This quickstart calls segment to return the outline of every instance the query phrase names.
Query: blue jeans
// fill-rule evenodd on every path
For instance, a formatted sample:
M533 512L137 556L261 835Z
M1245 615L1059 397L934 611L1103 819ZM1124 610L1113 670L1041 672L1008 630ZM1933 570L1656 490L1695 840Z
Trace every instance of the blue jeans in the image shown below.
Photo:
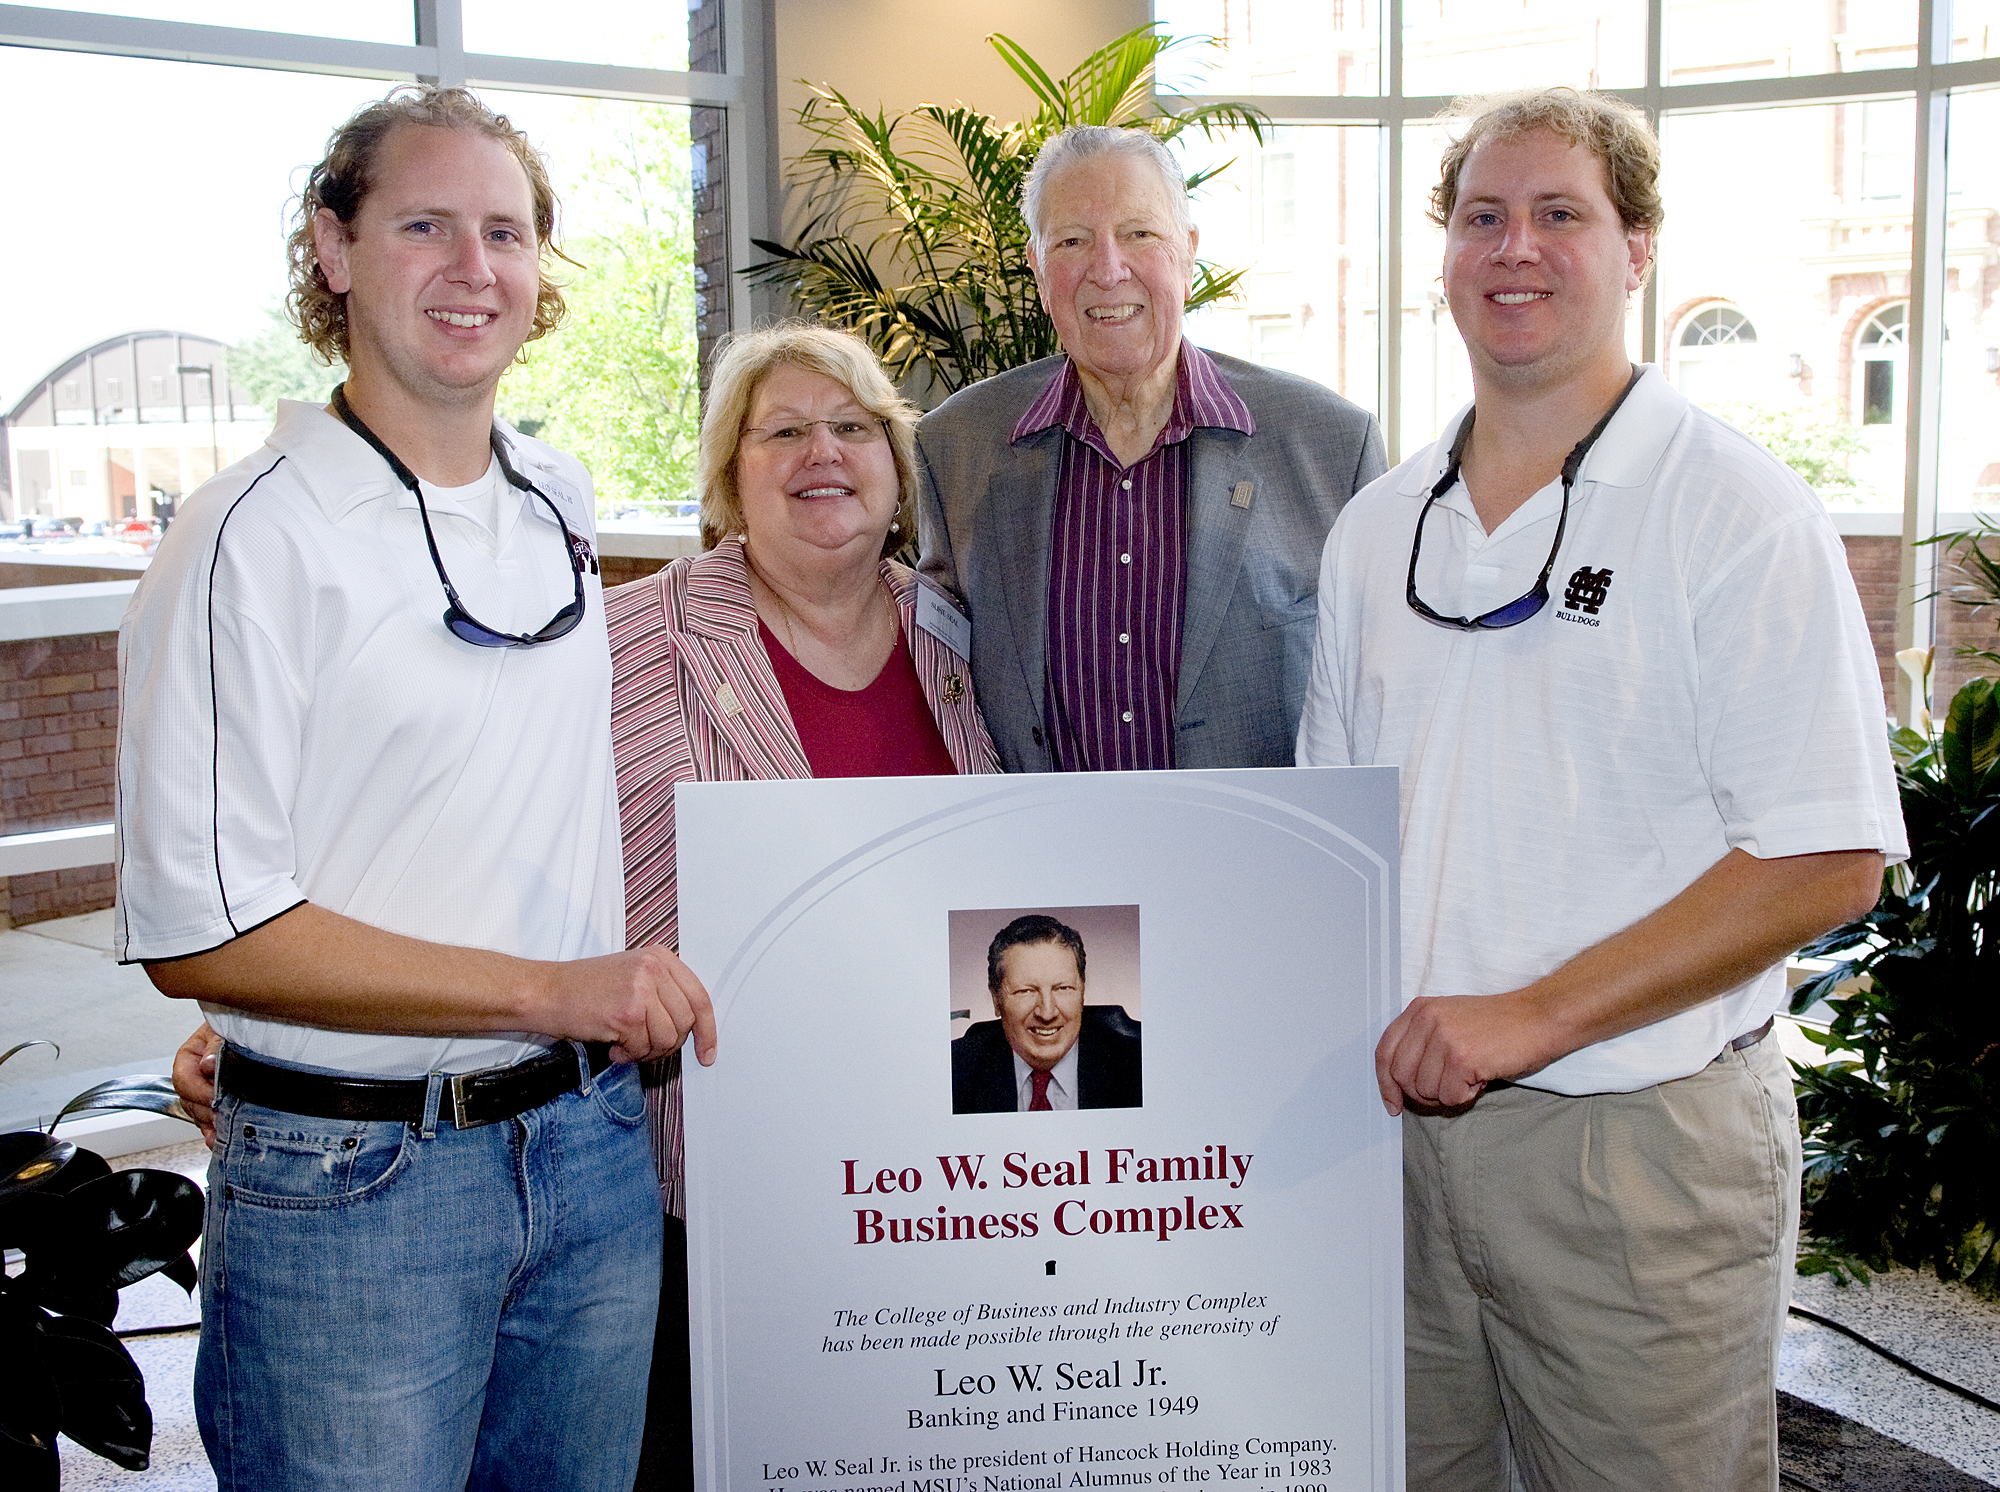
M616 1065L589 1083L513 1120L468 1130L307 1118L226 1098L218 1104L202 1265L202 1331L194 1385L199 1425L222 1492L630 1491L638 1455L659 1285L661 1216L637 1069Z

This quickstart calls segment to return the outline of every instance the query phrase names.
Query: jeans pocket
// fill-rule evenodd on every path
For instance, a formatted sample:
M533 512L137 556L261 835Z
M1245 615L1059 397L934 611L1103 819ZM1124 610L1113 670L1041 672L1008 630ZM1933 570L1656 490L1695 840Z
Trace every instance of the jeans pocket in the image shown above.
M632 1064L618 1064L607 1068L595 1078L591 1086L592 1097L597 1105L613 1122L628 1128L636 1128L645 1119L645 1100L638 1067Z
M230 1201L282 1209L320 1209L356 1202L387 1187L405 1168L411 1147L420 1141L410 1126L399 1121L348 1121L301 1116L237 1100L226 1100L218 1111L218 1137L224 1147L215 1169Z

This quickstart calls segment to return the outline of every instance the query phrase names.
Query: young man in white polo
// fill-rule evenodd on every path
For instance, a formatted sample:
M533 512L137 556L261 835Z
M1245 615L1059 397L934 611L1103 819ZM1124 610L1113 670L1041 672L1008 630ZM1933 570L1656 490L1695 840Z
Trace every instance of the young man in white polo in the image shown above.
M1355 497L1330 536L1322 567L1318 648L1298 745L1300 764L1393 764L1402 768L1404 1011L1381 1037L1375 1067L1385 1106L1404 1117L1408 1485L1413 1489L1761 1489L1777 1485L1773 1373L1798 1224L1799 1134L1787 1066L1770 1032L1789 951L1874 903L1885 859L1907 852L1884 737L1878 670L1839 541L1813 492L1755 443L1687 403L1657 370L1628 361L1624 325L1661 221L1657 143L1642 114L1614 99L1562 89L1472 102L1432 203L1447 238L1444 285L1472 360L1475 400L1432 445Z
M308 182L292 246L292 307L307 342L351 370L329 408L285 404L267 445L193 494L140 586L121 633L119 949L170 996L196 999L223 1038L203 1273L197 1415L221 1488L248 1492L490 1488L627 1490L636 1461L658 1288L660 1216L634 1061L669 1053L692 1031L705 1060L715 1041L706 992L669 951L624 949L622 875L608 729L609 677L589 478L575 461L494 421L495 387L522 345L561 318L561 299L547 277L555 204L543 165L525 139L463 90L414 87L367 107L341 128Z

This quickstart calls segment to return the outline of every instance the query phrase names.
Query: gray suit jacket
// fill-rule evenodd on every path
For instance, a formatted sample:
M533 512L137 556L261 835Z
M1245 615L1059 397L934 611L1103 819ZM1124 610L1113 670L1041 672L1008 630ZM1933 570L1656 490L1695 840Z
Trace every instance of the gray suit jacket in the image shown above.
M1319 561L1332 521L1352 494L1386 469L1382 441L1372 416L1314 381L1209 353L1256 420L1256 434L1201 427L1193 435L1186 564L1187 590L1176 712L1176 762L1186 768L1291 765L1313 650ZM1010 445L1011 430L1061 366L1050 358L982 381L957 393L919 423L921 570L964 601L972 620L971 661L976 694L1006 771L1053 770L1043 719L1050 534L1063 429L1050 428Z

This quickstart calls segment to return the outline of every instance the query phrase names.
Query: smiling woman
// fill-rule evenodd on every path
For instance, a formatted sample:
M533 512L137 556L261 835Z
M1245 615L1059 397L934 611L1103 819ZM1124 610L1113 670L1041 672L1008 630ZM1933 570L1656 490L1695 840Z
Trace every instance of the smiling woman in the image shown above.
M941 593L889 558L909 530L915 486L914 413L860 338L830 328L789 323L737 338L717 358L701 433L700 472L704 553L605 594L613 662L612 731L624 840L628 942L679 946L673 789L676 782L995 772L999 761L972 698L961 616ZM677 1055L648 1072L647 1094L664 1206L674 1219L686 1215ZM661 1386L686 1373L685 1260L670 1242L654 1381L657 1413L686 1415L688 1395Z

